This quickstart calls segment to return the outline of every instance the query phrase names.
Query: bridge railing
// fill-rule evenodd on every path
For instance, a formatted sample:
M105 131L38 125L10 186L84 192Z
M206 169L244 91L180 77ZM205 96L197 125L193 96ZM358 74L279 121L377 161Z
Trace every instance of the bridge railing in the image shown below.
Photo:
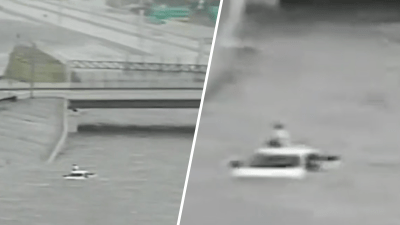
M132 82L124 85L114 86L110 85L108 86L104 86L104 83L96 82L98 83L81 83L73 84L69 82L49 83L44 83L36 82L32 87L30 83L13 81L8 83L4 82L0 83L0 93L3 91L13 91L24 90L28 91L32 88L35 90L52 90L57 91L57 89L64 90L69 89L76 90L80 89L87 90L102 90L113 89L111 90L120 89L130 90L139 89L174 89L178 90L179 89L183 89L202 90L203 88L202 86L193 84L194 85L189 85L183 86L177 83L161 83L150 85L147 83Z
M205 76L201 76L190 74L166 74L160 75L157 73L138 73L127 71L81 71L72 73L71 86L84 86L111 87L134 87L137 85L159 86L163 86L194 87L203 87L204 83Z
M140 71L152 72L169 73L193 73L206 74L207 70L207 64L200 64L180 63L179 61L172 63L162 62L164 61L156 62L152 61L134 62L102 61L75 60L74 60L69 61L69 66L74 69L90 69L113 70Z
M59 62L51 58L46 58L40 57L31 61L20 57L17 53L12 64L8 69L5 79L16 80L10 84L27 85L31 85L30 81L35 86L42 86L46 83L62 83L70 88L125 88L141 86L154 87L203 88L207 69L207 64L194 64L190 60L176 59L157 57L132 57L132 60L138 61L99 61L77 60ZM10 85L6 88L12 88ZM13 87L20 88L15 85Z
M126 88L131 86L140 85L147 85L150 87L154 86L158 87L163 86L169 87L173 86L182 87L195 87L202 88L204 84L207 69L207 65L167 63L163 63L151 61L145 62L128 62L106 61L93 61L76 60L68 62L68 67L70 71L70 81L72 87L79 86L102 87L106 88L109 87L113 88L122 87Z

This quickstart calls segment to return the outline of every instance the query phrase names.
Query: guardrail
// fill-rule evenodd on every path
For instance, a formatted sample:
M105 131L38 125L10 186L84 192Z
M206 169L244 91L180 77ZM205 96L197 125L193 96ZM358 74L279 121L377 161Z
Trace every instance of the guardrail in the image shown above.
M55 83L33 83L32 87L31 84L22 82L12 83L0 83L0 91L4 91L31 90L29 89L38 90L97 90L134 90L136 89L141 90L145 89L149 90L153 89L157 90L190 90L188 89L197 90L203 90L203 83L196 83L190 82L183 85L182 82L143 82L127 81L123 81L116 83L105 81L101 81L89 82L85 82L75 83L71 82ZM2 95L12 95L9 93L5 93Z
M163 63L157 62L160 58L150 58L149 60L156 60L156 62L138 62L104 61L73 60L68 62L66 71L69 75L69 80L75 85L79 85L79 83L86 83L91 86L114 87L128 87L135 83L145 83L150 86L159 86L165 84L166 86L170 86L170 84L177 85L181 87L194 86L199 87L203 87L207 70L207 65L202 64L168 63Z
M118 70L141 71L145 71L166 72L171 73L169 72L182 73L201 73L205 75L207 71L207 65L197 64L191 64L169 63L142 62L128 62L106 61L100 61L78 60L72 60L68 62L71 69L97 69Z
M70 76L71 86L86 86L90 87L94 86L101 87L134 87L139 86L146 85L150 87L163 87L161 86L169 87L173 86L180 87L203 87L205 79L205 74L159 74L155 72L143 72L121 71L104 71L100 72L94 71L73 71Z

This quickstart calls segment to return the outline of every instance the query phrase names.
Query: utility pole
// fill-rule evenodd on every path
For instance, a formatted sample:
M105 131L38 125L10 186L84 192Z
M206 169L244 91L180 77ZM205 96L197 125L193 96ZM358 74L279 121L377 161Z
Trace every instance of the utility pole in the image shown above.
M140 50L144 49L144 13L144 8L143 10L144 5L144 1L142 0L140 0L140 4L139 2L141 8L139 13L138 30L138 34L139 48ZM127 65L129 63L130 53L128 50L126 53L125 60ZM136 20L135 22L137 22Z
M196 61L197 64L200 64L202 56L203 56L204 43L204 39L203 38L199 38L198 41L198 53Z
M19 46L20 44L20 38L21 36L18 32L16 35L16 39L15 46Z
M36 45L33 41L32 43L31 50L31 55L30 53L31 58L31 62L30 79L30 98L34 98L34 88L35 70L35 61Z
M62 20L63 3L63 0L59 0L59 11L58 22L59 26L61 26Z
M64 6L63 1L64 0L57 0L59 1L59 5L58 20L58 34L60 41L62 38L63 34L62 23L63 17L62 15Z
M143 47L144 37L144 5L145 5L143 0L140 0L140 8L141 6L140 13L139 30L140 46L143 50L144 45Z

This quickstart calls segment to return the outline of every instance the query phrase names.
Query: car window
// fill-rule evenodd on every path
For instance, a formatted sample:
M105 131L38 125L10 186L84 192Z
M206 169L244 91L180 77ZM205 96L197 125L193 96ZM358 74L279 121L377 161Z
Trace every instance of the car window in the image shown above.
M296 167L300 165L300 157L296 155L274 155L260 154L256 154L250 161L250 167L265 168L285 168Z
M81 177L84 175L80 173L73 173L71 174L70 175L70 176L75 177Z

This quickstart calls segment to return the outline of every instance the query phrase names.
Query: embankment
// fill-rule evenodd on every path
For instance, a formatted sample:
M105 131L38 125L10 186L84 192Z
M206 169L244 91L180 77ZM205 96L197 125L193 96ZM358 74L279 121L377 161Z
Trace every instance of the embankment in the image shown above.
M62 135L64 103L64 99L29 99L19 100L15 102L0 102L0 166L12 165L31 164L37 162L46 161L58 144Z

